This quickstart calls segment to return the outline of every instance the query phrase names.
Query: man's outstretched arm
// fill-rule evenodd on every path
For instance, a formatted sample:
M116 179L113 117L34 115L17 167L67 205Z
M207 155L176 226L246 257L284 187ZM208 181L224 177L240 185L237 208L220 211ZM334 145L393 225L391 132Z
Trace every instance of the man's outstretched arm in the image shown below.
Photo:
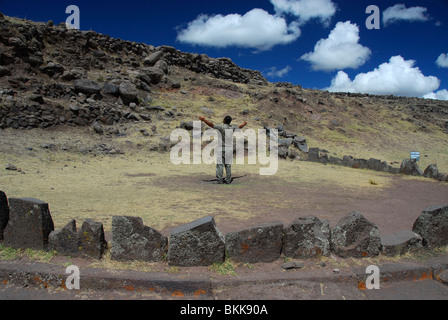
M211 122L207 120L206 119L206 118L201 116L200 118L199 116L199 119L210 127L213 128L216 126Z
M240 126L239 125L239 129L243 129L248 123L249 122L246 122Z

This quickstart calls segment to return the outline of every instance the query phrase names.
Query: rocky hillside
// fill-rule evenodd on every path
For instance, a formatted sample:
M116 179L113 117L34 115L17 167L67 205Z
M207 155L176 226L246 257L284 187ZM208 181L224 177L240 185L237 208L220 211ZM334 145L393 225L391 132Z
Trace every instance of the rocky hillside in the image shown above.
M306 89L289 83L269 83L260 72L241 68L227 58L212 58L203 54L185 53L168 46L159 47L117 39L91 31L66 30L65 24L40 23L8 17L0 14L0 129L69 128L73 126L91 128L92 133L118 134L117 124L151 123L155 129L160 122L169 123L170 128L177 126L183 121L190 121L200 114L216 118L231 112L238 118L248 120L253 128L282 125L285 129L307 137L316 146L330 148L330 152L355 152L388 157L387 161L398 160L412 148L422 149L432 158L448 165L446 146L448 138L448 101L443 101L360 94L332 93Z

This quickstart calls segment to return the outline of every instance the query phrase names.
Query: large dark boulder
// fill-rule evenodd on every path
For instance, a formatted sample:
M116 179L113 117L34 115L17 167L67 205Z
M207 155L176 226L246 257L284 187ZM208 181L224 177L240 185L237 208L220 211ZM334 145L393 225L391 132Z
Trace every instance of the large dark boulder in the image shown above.
M284 230L283 249L283 253L286 257L303 259L320 257L323 256L329 256L331 252L330 241L330 229L328 221L322 221L315 217L306 217L297 219L289 226Z
M50 233L54 230L54 224L50 212L48 204L42 201L36 199L28 198L18 199L12 198L8 200L10 209L8 225L4 231L4 245L10 247L20 249L27 249L44 250L47 246Z
M162 51L157 51L153 53L145 58L143 63L147 66L154 66L156 62L160 60L164 55L164 52Z
M138 96L139 92L137 88L133 83L129 81L124 81L126 82L122 82L119 86L119 93L122 100L125 105L129 105L131 103L137 103L138 105Z
M9 219L9 209L8 200L6 195L4 192L0 191L0 241L4 240L3 239L3 233L8 223Z
M171 230L170 234L168 254L168 265L185 267L202 266L209 266L218 263L222 263L225 258L225 245L224 238L219 231L213 217L206 217L186 225Z
M379 230L377 226L369 221L358 212L353 212L348 215L339 221L337 225L331 230L331 248L334 253L344 258L352 257L357 258L371 257L379 255L381 250L381 239Z
M64 67L58 64L52 63L54 62L50 62L46 65L41 67L40 70L42 72L52 77L57 74L63 74L64 72Z
M225 238L226 250L231 258L237 261L245 263L268 263L280 259L282 250L283 227L283 223L269 223L243 231L230 233L226 234Z
M413 231L418 234L423 238L423 244L425 247L432 248L440 247L448 245L448 205L441 205L439 206L434 206L430 207L423 211L419 218L416 221L413 227Z
M160 83L165 75L165 74L164 70L158 67L154 66L155 67L150 67L141 69L141 71L139 75L139 79L143 81L149 85L156 85Z
M167 252L168 240L167 238L157 231L144 225L142 219L137 217L124 217L114 216L112 222L112 234L111 255L111 259L117 261L133 261L158 262L163 260Z
M77 79L79 80L75 80L74 84L76 92L81 92L81 93L90 95L91 94L96 94L100 93L101 89L101 85L94 81L89 79Z

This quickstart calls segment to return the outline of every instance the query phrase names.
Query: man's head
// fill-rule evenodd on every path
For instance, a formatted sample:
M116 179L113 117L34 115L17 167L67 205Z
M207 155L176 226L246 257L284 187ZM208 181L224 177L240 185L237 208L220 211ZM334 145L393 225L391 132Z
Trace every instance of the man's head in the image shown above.
M233 119L229 116L228 116L224 118L224 124L230 125Z

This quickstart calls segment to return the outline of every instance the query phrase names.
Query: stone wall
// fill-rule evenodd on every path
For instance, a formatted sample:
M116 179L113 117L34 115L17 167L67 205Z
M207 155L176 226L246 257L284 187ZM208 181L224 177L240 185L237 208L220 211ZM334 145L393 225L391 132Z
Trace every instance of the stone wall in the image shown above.
M142 219L137 217L112 217L112 244L107 243L104 234L103 224L87 219L83 224L81 229L77 231L75 220L70 221L63 229L55 231L48 204L35 199L7 199L6 195L0 191L0 234L5 236L0 241L6 246L23 249L56 250L60 255L98 259L102 259L106 251L110 248L112 260L156 262L165 261L170 265L183 267L206 266L224 262L226 255L234 261L246 263L266 263L278 260L284 257L296 259L308 259L334 255L344 258L362 258L382 255L391 256L402 255L410 252L448 246L448 205L433 206L425 210L415 223L413 229L405 231L383 238L376 224L368 220L360 212L353 212L345 216L332 229L327 221L312 216L299 218L287 226L277 222L269 223L224 235L220 232L213 217L209 216L171 230L168 237L153 229L144 225Z
M425 177L437 180L443 182L448 182L448 174L439 172L437 165L433 164L429 165L427 169L423 170L419 168L418 163L413 159L406 159L402 161L400 168L394 167L386 162L381 160L372 158L370 159L358 159L351 156L345 156L341 159L336 157L328 156L328 153L318 148L310 148L306 160L318 163L340 165L357 169L364 169L390 173L393 174L400 174Z
M448 182L448 174L439 172L437 164L430 164L424 171L420 169L415 159L406 159L402 161L400 168L395 167L382 160L372 158L368 159L359 159L349 155L345 155L342 159L335 157L329 155L329 151L318 148L310 148L307 142L307 138L301 136L293 132L288 132L282 124L274 128L277 130L278 146L278 152L279 158L284 159L289 158L293 159L298 158L300 153L305 156L301 160L325 164L339 165L357 169L364 169L395 174L400 174L418 176L434 179L443 182ZM272 135L277 136L271 127L264 126L268 138Z

